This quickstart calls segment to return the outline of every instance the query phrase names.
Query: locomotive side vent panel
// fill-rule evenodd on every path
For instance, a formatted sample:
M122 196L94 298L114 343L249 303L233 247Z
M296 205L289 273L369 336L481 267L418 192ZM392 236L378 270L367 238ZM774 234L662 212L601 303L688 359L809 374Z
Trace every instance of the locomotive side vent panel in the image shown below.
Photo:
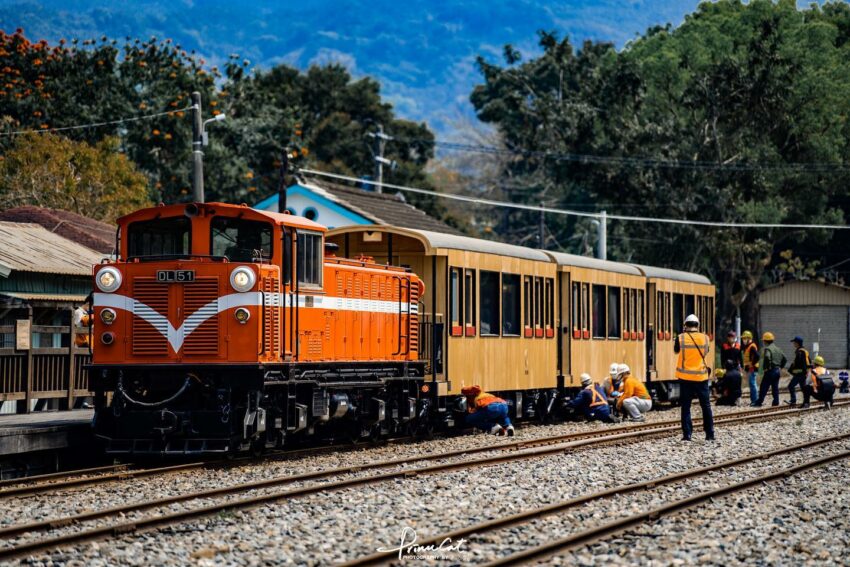
M264 322L263 337L267 354L273 358L278 358L280 349L280 298L278 278L268 277L263 280L264 304Z
M408 313L409 311L409 320L408 325L409 333L409 350L411 353L419 351L419 325L418 308L420 296L420 292L419 285L409 280L410 287L408 300L409 304Z
M135 277L133 281L134 309L134 315L132 321L132 351L135 356L160 356L168 354L168 345L167 341L168 327L167 320L169 303L168 299L169 287L159 282L153 277Z
M217 355L219 350L219 318L218 311L219 279L216 275L209 277L199 277L194 282L183 284L184 328L187 322L195 320L204 322L185 338L184 351L185 355Z

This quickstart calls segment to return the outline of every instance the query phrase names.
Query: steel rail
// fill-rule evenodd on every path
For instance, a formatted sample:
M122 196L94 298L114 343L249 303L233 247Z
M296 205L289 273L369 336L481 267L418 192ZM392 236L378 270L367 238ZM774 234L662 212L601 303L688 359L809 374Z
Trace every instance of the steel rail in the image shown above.
M413 458L405 457L390 461L370 463L358 466L360 470L393 465L455 457L499 450L519 450L549 444L581 439L605 437L622 432L649 431L678 424L679 420L668 420L648 423L639 423L589 431L583 431L471 448L420 456ZM223 462L219 461L186 463L162 467L127 470L99 476L72 478L66 481L31 484L26 484L0 491L0 499L15 496L29 496L64 489L99 484L103 482L128 480L178 472L184 472L201 468L232 467L269 459L244 458L240 460ZM714 421L721 423L726 420L742 416L751 416L800 411L779 406L731 413L718 416ZM321 447L306 449L298 449L270 458L276 460L295 458L300 454L313 454L314 451L333 452L335 447ZM310 473L299 475L293 480L309 480L346 472L349 467L344 467L316 477ZM850 405L850 402L844 402L836 406ZM5 532L0 528L0 537ZM356 446L347 450L357 450Z
M109 472L126 469L132 466L131 464L114 464L112 465L105 465L96 467L42 474L23 477L0 480L0 487L51 480L59 478L65 478L80 475L99 473L109 471Z
M643 440L659 435L679 431L679 424L649 431L632 427L630 432L515 451L493 456L398 470L370 476L339 480L327 483L316 483L292 489L267 493L242 499L226 501L163 515L145 517L137 520L70 533L47 539L35 540L14 546L0 548L0 560L54 547L138 531L226 511L256 507L266 503L358 486L370 485L389 480L402 479L526 459L572 451L580 448L608 443L614 441ZM159 507L178 502L212 497L289 484L293 482L351 473L423 460L445 458L449 453L414 457L267 479L106 509L45 521L8 527L0 530L0 537L76 524L84 521ZM745 412L750 415L734 416L716 422L722 424L781 418L817 410L810 408L767 412Z
M460 528L416 541L415 546L420 547L437 546L446 541L453 542L462 537L489 532L525 523L531 520L562 512L586 503L612 496L656 488L668 484L704 475L708 473L749 463L850 438L850 432L839 435L822 438L787 447L725 461L631 484L617 486L607 489L582 495L541 507ZM339 567L351 567L381 564L397 556L398 550L385 552L378 552L344 562Z
M784 479L804 471L824 466L850 458L850 449L837 453L746 480L730 485L702 492L689 497L673 501L641 513L602 524L494 561L486 564L488 567L508 565L525 565L533 560L549 557L561 551L587 545L611 534L639 525L647 521L652 520L690 508L712 499L729 495L760 484Z

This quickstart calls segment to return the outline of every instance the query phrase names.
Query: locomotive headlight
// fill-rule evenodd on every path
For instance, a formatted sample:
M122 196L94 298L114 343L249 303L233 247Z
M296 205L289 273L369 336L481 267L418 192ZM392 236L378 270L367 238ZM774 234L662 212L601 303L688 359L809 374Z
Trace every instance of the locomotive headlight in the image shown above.
M243 266L244 267L239 267L233 270L230 276L230 283L235 290L239 292L246 292L253 288L256 280L256 276L252 270Z
M121 286L122 278L120 271L113 267L105 267L97 273L95 280L97 287L102 291L107 293L116 291Z
M112 309L106 308L101 311L100 317L103 322L108 325L112 324L116 318L116 312Z
M239 323L244 324L248 321L250 317L250 313L247 309L240 307L235 310L235 318Z

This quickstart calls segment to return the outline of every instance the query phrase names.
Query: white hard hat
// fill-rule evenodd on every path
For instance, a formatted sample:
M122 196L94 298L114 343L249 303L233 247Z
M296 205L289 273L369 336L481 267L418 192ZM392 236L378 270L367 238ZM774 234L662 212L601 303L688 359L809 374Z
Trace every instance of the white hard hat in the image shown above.
M624 364L619 364L617 370L618 375L621 375L625 374L630 373L630 368L628 365Z
M589 374L585 373L582 373L580 378L581 380L581 385L584 386L590 385L592 382L592 378Z
M618 372L619 364L615 362L612 362L609 369L609 373L611 376L615 376Z
M698 318L695 314L691 314L687 316L685 320L685 324L692 324L699 325L699 320Z

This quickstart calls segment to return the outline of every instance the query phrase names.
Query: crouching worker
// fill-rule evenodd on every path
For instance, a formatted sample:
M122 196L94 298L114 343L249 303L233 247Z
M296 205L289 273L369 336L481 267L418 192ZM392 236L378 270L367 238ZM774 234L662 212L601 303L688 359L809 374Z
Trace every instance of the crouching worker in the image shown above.
M805 386L805 391L808 395L825 404L825 409L830 409L833 404L833 398L835 391L835 385L831 374L826 370L823 356L816 356L813 361L813 367Z
M492 434L514 436L514 429L508 416L508 406L504 400L492 394L483 391L478 385L463 387L461 393L466 397L467 409L466 423L481 430Z
M630 421L636 421L640 422L645 421L645 414L652 408L652 400L644 384L630 373L630 368L624 364L619 364L618 372L621 382L620 391L621 393L616 402L618 410L625 410L628 414Z
M738 401L741 396L741 373L735 369L726 371L718 368L715 372L715 387L717 395L716 405L729 406L736 406Z
M571 400L567 402L566 407L570 412L581 412L588 421L598 420L607 423L618 423L619 419L611 415L610 406L606 398L604 388L600 385L594 384L590 375L585 373L581 375L581 384L583 388L577 396Z

